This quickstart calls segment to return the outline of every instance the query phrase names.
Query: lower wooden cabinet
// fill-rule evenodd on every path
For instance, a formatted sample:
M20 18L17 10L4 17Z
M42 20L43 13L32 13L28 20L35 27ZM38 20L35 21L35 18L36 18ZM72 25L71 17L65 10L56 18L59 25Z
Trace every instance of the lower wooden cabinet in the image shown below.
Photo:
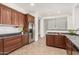
M67 53L68 55L72 55L72 44L70 40L66 37L66 47Z
M56 35L55 38L55 46L61 48L65 49L66 48L65 37L66 36L60 35Z
M55 46L55 35L46 35L46 45L51 46Z
M24 34L23 36L22 34L22 45L30 44L29 43L29 41L28 34Z
M11 37L4 39L4 54L7 54L16 49L22 46L21 39L21 35L17 35L13 37Z
M72 55L79 55L79 51L72 43Z
M24 45L28 44L28 38L27 40L28 36L29 35L13 35L15 36L11 36L4 38L3 36L3 39L0 39L0 54L8 54L13 51L23 46Z
M67 38L66 41L66 46L67 54L70 55L79 55L79 51L73 43Z
M4 40L0 39L0 53L2 56L3 52L3 41Z
M46 44L50 46L53 46L65 49L66 48L65 37L62 35L46 35Z

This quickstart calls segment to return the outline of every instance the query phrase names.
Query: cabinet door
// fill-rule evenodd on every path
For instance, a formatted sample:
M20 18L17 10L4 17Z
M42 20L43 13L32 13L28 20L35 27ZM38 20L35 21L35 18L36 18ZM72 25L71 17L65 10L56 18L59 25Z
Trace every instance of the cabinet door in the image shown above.
M16 11L12 10L12 24L15 25L20 25L18 24L19 22L19 13Z
M11 24L11 9L10 9L6 7L2 6L1 9L1 18L2 22L0 23L5 24Z
M67 38L66 39L66 45L67 53L68 55L72 55L72 45L71 41Z
M79 51L75 46L75 44L74 46L72 42L72 55L79 55Z
M24 24L24 16L25 18L24 14L19 13L19 26L23 26Z
M27 34L23 34L25 35L22 35L22 44L25 45L29 43L28 35Z
M46 44L49 46L55 46L55 35L46 35Z
M3 39L1 39L0 42L0 54L3 54Z
M0 25L1 23L1 5L0 7Z
M11 37L4 39L4 54L7 54L18 48L22 46L21 40L21 36L13 36L15 37Z
M29 22L35 23L34 22L34 17L31 15L27 14L28 23Z
M62 35L56 35L55 38L55 46L60 48L64 48L65 49L66 48L65 37Z
M28 32L29 31L28 28L29 24L28 26L29 23L27 17L25 17L24 24L24 32Z

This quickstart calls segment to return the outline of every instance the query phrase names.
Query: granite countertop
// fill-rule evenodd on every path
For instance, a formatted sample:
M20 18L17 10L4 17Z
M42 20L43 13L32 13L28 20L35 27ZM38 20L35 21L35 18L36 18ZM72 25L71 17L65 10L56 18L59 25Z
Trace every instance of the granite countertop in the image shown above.
M3 34L1 35L0 33L0 39L8 38L13 37L17 35L17 36L21 34L21 32L19 33L13 33L7 34Z
M64 35L68 38L69 38L69 39L77 48L79 51L79 36L77 35L66 35L68 34Z
M20 32L16 33L12 33L4 34L0 34L0 39L3 39L12 37L20 35L27 35L28 33L29 32L24 33Z
M68 33L64 33L60 32L62 33L56 32L49 32L45 34L48 35L63 35L67 37L68 39L69 37L69 39L77 48L79 51L79 35L69 35Z

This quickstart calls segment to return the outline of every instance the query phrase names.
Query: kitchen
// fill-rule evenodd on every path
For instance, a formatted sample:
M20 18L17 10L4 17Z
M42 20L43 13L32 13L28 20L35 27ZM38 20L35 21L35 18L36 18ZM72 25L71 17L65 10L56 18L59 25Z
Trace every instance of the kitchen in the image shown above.
M79 11L78 12L79 8L79 4L71 3L70 4L66 3L65 4L63 3L57 4L56 2L55 4L51 3L41 3L35 4L31 3L33 4L27 3L1 3L0 6L0 54L3 55L12 54L16 55L14 54L19 54L23 55L22 54L26 55L31 54L45 54L49 55L51 54L64 55L62 54L68 55L66 54L70 55L74 55L79 54L79 44L78 40L79 36L79 25L78 21L79 17L78 15ZM25 7L26 5L26 9ZM46 6L48 7L45 7ZM52 9L49 9L50 8Z

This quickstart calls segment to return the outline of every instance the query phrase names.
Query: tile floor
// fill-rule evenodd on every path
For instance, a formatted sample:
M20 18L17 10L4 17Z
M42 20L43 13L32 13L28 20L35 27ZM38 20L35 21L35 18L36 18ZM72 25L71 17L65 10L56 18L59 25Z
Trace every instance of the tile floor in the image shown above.
M36 42L34 42L25 46L24 46L21 48L16 50L9 54L10 55L66 55L66 50L53 47L47 46L46 47L46 42L45 38L41 39L40 39Z

